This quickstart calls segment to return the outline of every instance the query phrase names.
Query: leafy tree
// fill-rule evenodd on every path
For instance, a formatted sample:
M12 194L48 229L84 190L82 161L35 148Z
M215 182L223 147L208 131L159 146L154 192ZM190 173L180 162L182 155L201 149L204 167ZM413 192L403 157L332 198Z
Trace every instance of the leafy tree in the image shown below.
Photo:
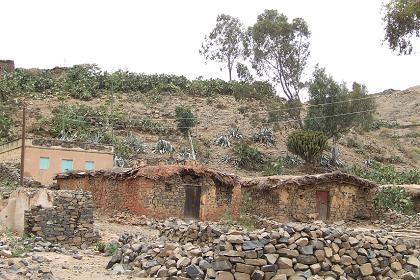
M289 22L287 17L283 14L279 14L277 10L265 10L263 14L259 15L257 21L249 30L250 46L252 46L253 54L252 62L254 67L260 75L266 74L276 84L280 84L284 93L289 100L299 99L299 92L303 86L301 80L309 55L309 42L310 32L306 22L301 18L296 18Z
M236 62L243 54L244 33L243 26L239 19L225 14L221 14L217 16L216 26L206 38L199 52L202 55L208 60L208 59L222 63L227 66L229 73L229 81L232 81L232 70Z
M305 160L306 164L311 165L315 164L319 159L322 153L325 149L327 144L327 138L322 132L316 131L303 130L299 130L289 135L287 139L287 147L289 151Z
M236 144L235 143L233 150L235 154L238 158L238 166L245 169L252 170L261 170L265 162L264 155L257 149L250 146L246 143L242 141Z
M195 161L196 158L193 144L190 131L192 127L196 126L197 122L197 118L196 117L189 108L180 106L177 106L175 110L177 125L178 129L182 132L184 136L189 138L192 153L192 157Z
M393 210L405 214L413 214L414 210L413 203L408 193L402 187L398 187L392 186L394 187L384 187L375 195L374 200L374 204L377 209L382 210Z
M247 83L251 83L254 81L253 77L248 68L245 64L238 62L236 66L237 71L237 75L240 81L243 82Z
M420 38L420 0L391 0L385 4L385 13L383 19L385 23L385 34L384 39L388 44L390 49L399 53L397 54L411 54L413 50L412 42L411 41L413 36Z
M365 86L357 83L353 83L353 91L349 92L344 83L338 84L332 77L327 75L324 68L320 68L317 66L313 74L313 78L309 84L309 102L310 106L305 121L305 128L312 130L321 131L329 138L333 138L333 145L331 161L334 166L337 161L338 151L336 144L342 134L346 132L352 127L366 120L371 120L373 111L375 107L373 99L367 98L367 90Z

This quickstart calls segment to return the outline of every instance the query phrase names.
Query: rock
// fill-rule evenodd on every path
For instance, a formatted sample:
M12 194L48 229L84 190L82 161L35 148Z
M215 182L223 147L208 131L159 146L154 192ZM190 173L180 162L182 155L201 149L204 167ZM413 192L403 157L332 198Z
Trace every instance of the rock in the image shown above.
M13 256L12 252L9 250L4 250L6 249L0 251L0 256L4 257L5 258L12 258Z
M395 272L402 270L402 266L400 262L396 261L396 262L391 263L391 269Z
M277 260L277 264L280 269L286 269L291 268L293 267L293 263L291 259L283 257L281 257Z
M371 263L367 263L360 266L360 273L361 271L362 276L368 276L372 274L373 272L373 271Z
M177 262L177 268L181 268L186 267L191 264L191 259L190 259L187 257L184 257L180 258Z
M203 270L205 271L206 270L211 267L213 266L207 261L205 260L200 260L199 263L199 267Z
M403 274L399 277L403 280L416 280L416 277L413 272L408 272Z
M272 278L270 279L272 280L287 280L287 275L285 274L277 274Z
M267 261L264 259L245 259L245 263L249 265L260 266L267 265Z
M316 257L311 255L300 255L296 257L297 261L304 264L309 265L316 263L317 261Z
M232 244L243 244L244 242L242 235L235 235L231 234L233 235L227 235L226 237L226 241Z
M237 263L235 267L235 270L238 272L249 274L253 274L251 273L255 271L253 270L256 270L256 266L249 265L245 264Z
M187 266L185 270L188 275L189 276L193 279L202 278L204 278L204 273L198 265L193 264L191 265Z
M272 265L273 264L269 265L265 265L261 267L261 270L264 272L275 272L277 270L277 266L276 265Z
M338 275L342 275L344 272L342 268L341 269L340 265L333 265L331 269L331 270L337 274Z
M81 260L82 260L83 256L79 254L75 254L72 256L74 259Z
M113 265L121 261L122 257L121 253L118 253L114 255L108 263L106 267L106 269L109 269L113 267Z
M340 263L345 266L349 266L351 265L353 260L350 256L344 255L341 258Z
M262 280L264 277L264 272L260 270L255 270L251 275L251 279L254 280Z
M156 274L157 277L160 278L165 278L169 276L169 273L167 268L163 266L163 267L160 268Z
M114 273L118 274L122 274L126 272L122 264L118 263L117 263L113 265L112 270Z
M350 236L348 240L349 244L353 247L356 246L359 242L359 240L351 236Z
M237 280L249 280L251 279L249 274L239 272L235 272L234 275L234 279Z
M227 271L219 271L217 272L216 273L216 280L234 280L234 277L232 273Z
M226 271L231 269L232 267L231 263L230 262L226 260L221 260L223 261L216 261L212 263L212 268L216 271Z
M420 266L420 261L417 257L410 255L412 256L409 256L407 260L407 264L411 265L417 268L419 268Z
M324 248L325 256L328 258L332 257L333 253L331 248L327 247Z
M308 238L300 238L294 242L296 243L294 244L298 244L297 245L302 247L308 245L309 241Z
M313 246L311 245L306 245L308 246L303 246L299 248L300 253L307 255L313 255L314 251L313 250Z
M278 254L265 254L265 258L266 258L268 264L275 264L278 258Z
M252 240L250 241L244 241L242 245L242 247L244 251L255 250L262 249L264 247L262 243L260 241L256 240Z
M310 268L313 274L316 274L321 271L321 265L318 263L316 263L312 265L311 264Z

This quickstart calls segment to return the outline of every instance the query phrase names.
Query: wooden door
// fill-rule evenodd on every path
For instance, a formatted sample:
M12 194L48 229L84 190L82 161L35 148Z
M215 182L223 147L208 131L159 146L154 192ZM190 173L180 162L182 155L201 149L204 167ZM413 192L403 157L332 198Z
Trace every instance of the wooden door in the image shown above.
M188 218L199 219L200 207L201 187L199 186L185 186L185 199L184 214L185 218Z
M317 191L316 193L317 209L318 215L320 220L326 220L328 219L329 207L329 193L326 191Z

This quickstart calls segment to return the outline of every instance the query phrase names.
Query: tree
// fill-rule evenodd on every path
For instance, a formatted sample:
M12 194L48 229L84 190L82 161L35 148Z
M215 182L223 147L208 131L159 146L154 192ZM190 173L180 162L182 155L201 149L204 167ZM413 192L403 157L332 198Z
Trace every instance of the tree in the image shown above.
M227 66L229 73L229 81L232 81L232 70L237 60L243 55L244 47L244 29L242 24L239 19L229 15L221 14L217 16L216 26L206 38L200 49L199 53L204 56L206 60L211 60L225 64Z
M177 106L175 110L177 125L178 129L183 133L184 137L188 137L190 143L192 156L195 161L196 158L192 140L190 131L192 127L194 127L197 123L197 119L191 111L190 108L179 106Z
M309 84L309 102L310 106L305 121L305 125L306 129L321 131L329 138L333 138L333 143L332 156L331 160L333 165L337 163L338 151L336 144L342 134L346 132L352 127L358 124L359 121L372 119L372 116L375 105L373 99L367 96L367 90L365 86L357 83L353 83L353 91L349 92L344 83L338 84L332 77L327 75L325 69L317 66L313 74L313 78Z
M306 164L311 165L318 161L320 156L325 149L327 142L327 138L322 132L316 131L299 130L294 132L288 136L287 141L287 147L289 151L305 160Z
M248 68L245 64L238 62L236 66L237 71L237 75L240 81L246 83L251 83L254 81L253 77Z
M384 8L385 13L382 20L385 22L385 34L384 39L388 44L390 49L399 53L397 54L411 54L413 50L412 42L411 41L413 36L420 38L420 0L391 0L385 4Z
M276 85L280 84L284 93L289 100L299 100L299 91L303 88L302 75L306 66L309 55L309 43L310 31L305 21L301 18L295 18L289 23L287 18L284 14L280 14L275 10L265 10L263 14L259 15L257 21L249 30L250 45L253 53L252 61L253 65L259 75L266 74Z

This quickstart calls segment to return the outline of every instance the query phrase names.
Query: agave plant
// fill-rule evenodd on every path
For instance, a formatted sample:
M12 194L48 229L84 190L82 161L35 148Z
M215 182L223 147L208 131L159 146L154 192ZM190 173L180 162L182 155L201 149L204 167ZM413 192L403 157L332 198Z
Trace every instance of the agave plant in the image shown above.
M168 141L161 139L157 141L153 150L153 153L158 153L162 154L165 153L172 152L175 150L171 143Z
M241 139L243 138L243 134L241 132L238 127L234 127L229 130L229 136L234 139Z
M270 129L265 127L261 129L256 133L253 135L254 142L262 143L270 146L274 144L275 140L274 139L273 131Z
M189 149L185 148L183 148L183 150L182 148L178 154L178 157L182 160L189 160L193 159L192 153L191 153Z
M146 144L136 137L131 133L124 139L124 144L130 147L137 153L145 153L147 148L147 144Z
M231 147L231 144L228 136L224 135L221 135L217 137L215 141L215 144L222 147Z

